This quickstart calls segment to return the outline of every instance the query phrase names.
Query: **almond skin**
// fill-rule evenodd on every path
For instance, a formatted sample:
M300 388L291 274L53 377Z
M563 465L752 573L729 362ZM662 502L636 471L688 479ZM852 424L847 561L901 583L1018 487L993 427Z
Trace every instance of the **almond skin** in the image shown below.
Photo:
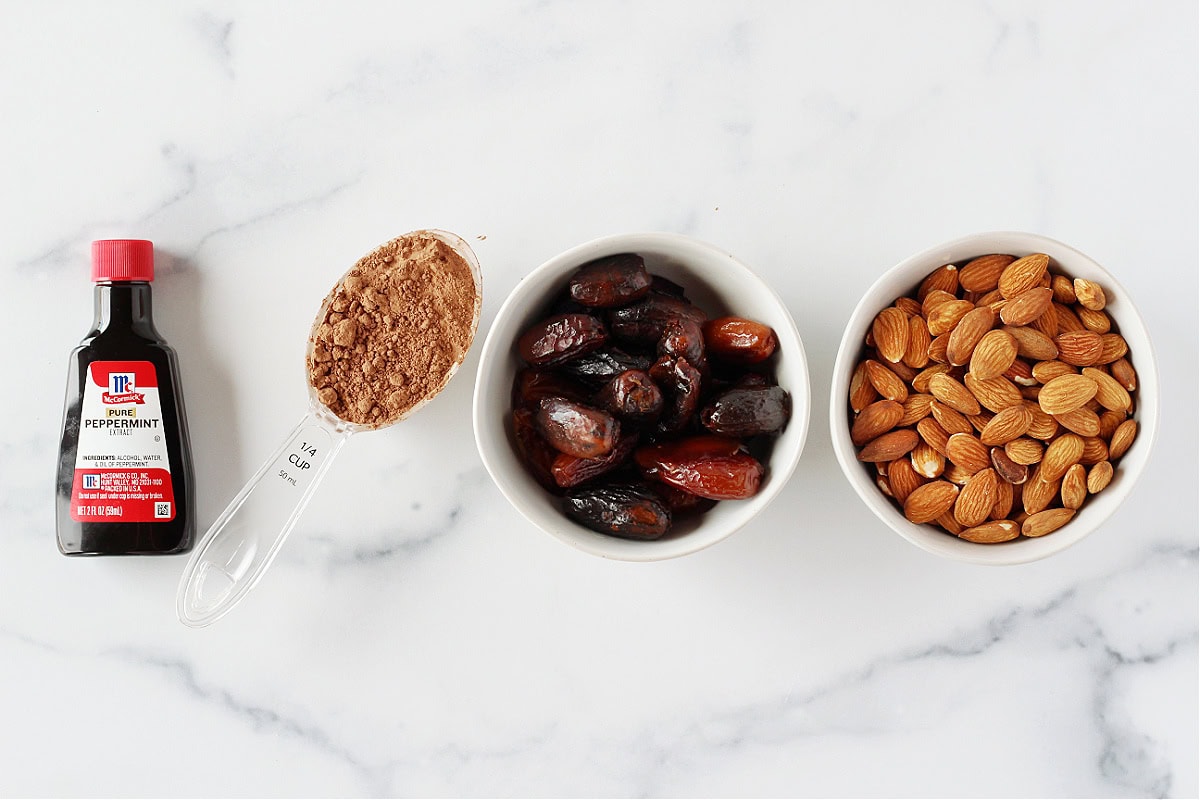
M860 412L878 397L878 393L868 378L866 361L858 363L851 377L849 398L851 407L854 412Z
M1052 338L1032 328L1013 326L1007 326L1000 329L1012 335L1017 343L1018 355L1035 361L1052 360L1058 358L1058 350Z
M1084 465L1076 463L1068 469L1063 478L1060 492L1064 507L1073 510L1080 508L1087 496L1086 471Z
M1100 334L1089 331L1075 331L1060 334L1054 339L1059 351L1059 360L1067 364L1079 367L1085 367L1098 363L1103 351L1103 344Z
M851 438L854 445L860 447L894 428L903 416L904 412L901 404L891 400L881 400L870 405L861 412L854 421L851 430Z
M1051 286L1056 303L1068 305L1076 303L1077 298L1071 280L1063 275L1053 275Z
M887 361L894 363L900 362L903 358L907 349L909 333L909 319L907 314L898 308L893 307L882 310L876 317L872 326L872 331L877 351Z
M1052 290L1038 287L1030 289L1009 300L1000 311L1000 316L1005 325L1014 326L1022 326L1031 324L1041 316L1049 308L1052 301Z
M1095 396L1098 389L1096 382L1081 375L1068 374L1056 377L1043 386L1038 397L1038 405L1047 414L1059 414L1071 411L1084 405Z
M992 520L1003 520L1009 517L1012 511L1015 494L1014 485L1002 479L997 481L996 501L989 515Z
M1044 448L1039 442L1023 437L1004 444L1004 451L1008 458L1018 464L1027 465L1038 464L1044 456Z
M917 474L909 460L902 458L889 465L886 481L893 498L902 504L913 491L925 482L924 478Z
M930 334L936 337L950 332L961 320L967 314L976 308L970 301L953 299L939 304L927 313L927 323Z
M1023 398L1020 390L1011 382L1000 376L984 380L978 378L969 372L963 377L966 387L982 406L994 412L998 412L1011 406L1022 404Z
M1046 361L1040 361L1033 365L1032 370L1032 374L1037 381L1044 384L1056 377L1066 374L1078 374L1078 372L1074 367L1059 360L1048 360Z
M1113 333L1106 333L1101 334L1102 346L1101 354L1098 360L1099 364L1109 364L1125 356L1128 352L1128 346L1125 340L1119 334Z
M903 380L893 371L879 362L868 359L866 363L866 376L879 394L888 399L902 403L908 396L908 391Z
M926 394L910 394L902 405L903 415L896 424L897 427L908 427L913 426L930 414L932 402L936 402L932 395Z
M1100 405L1107 409L1125 412L1129 411L1132 405L1132 399L1128 392L1112 375L1091 367L1085 367L1082 371L1083 376L1087 377L1096 382L1098 388L1096 398Z
M1118 459L1126 453L1136 437L1137 429L1136 420L1130 419L1121 423L1114 432L1109 444L1110 459L1114 460Z
M946 448L950 434L933 418L924 418L917 423L917 430L921 439L942 455L946 455Z
M858 459L864 462L889 462L894 461L910 452L920 440L917 432L910 429L901 429L886 433L867 443L859 452Z
M957 266L951 264L947 264L931 272L922 282L918 290L917 298L922 301L931 291L940 290L952 294L957 292L959 285Z
M907 347L902 360L904 364L915 369L923 369L930 361L928 349L932 339L923 316L915 315L909 318L909 331Z
M1068 433L1054 439L1047 448L1043 456L1039 469L1041 476L1044 480L1051 481L1062 478L1071 465L1078 463L1083 453L1084 444L1082 437L1072 433Z
M971 415L978 414L981 409L978 401L975 397L963 384L946 374L934 375L930 382L930 392L940 401L963 414Z
M1137 386L1137 377L1136 372L1129 361L1126 358L1122 357L1117 359L1110 364L1110 373L1124 389L1131 392L1136 390Z
M913 449L910 454L910 465L918 476L928 479L933 479L942 475L945 469L946 463L944 455L925 441L921 441Z
M963 530L958 536L965 540L982 544L990 544L1006 542L1017 538L1021 532L1020 526L1014 521L1006 519L1000 519L987 522Z
M931 405L931 411L934 418L949 436L956 433L973 433L975 429L969 418L950 407L936 400Z
M1114 470L1110 462L1106 461L1102 461L1094 465L1090 471L1087 478L1087 486L1089 493L1094 494L1098 493L1108 486L1114 474Z
M1026 482L1022 488L1022 502L1025 512L1030 515L1036 514L1046 509L1059 493L1060 485L1060 479L1050 480L1043 479L1040 467Z
M1106 304L1106 297L1102 288L1099 284L1092 281L1080 278L1076 278L1073 283L1074 290L1078 303L1086 309L1093 311L1102 311Z
M1048 255L1035 253L1016 260L1006 267L998 279L998 287L1003 297L1007 299L1011 299L1024 292L1039 286L1046 275L1049 259Z
M989 449L975 436L965 433L957 433L950 436L947 445L947 458L956 465L972 475L988 467L990 463Z
M947 357L953 366L962 366L968 363L974 350L986 333L991 330L996 321L995 311L986 306L968 311L951 332L947 347Z
M904 503L904 515L911 522L919 524L933 521L952 509L959 492L958 487L944 480L936 480L918 487L908 497Z
M1099 417L1096 413L1085 406L1078 408L1066 413L1053 415L1054 420L1067 430L1084 437L1093 437L1098 436L1100 429Z
M1001 447L993 447L990 452L991 461L995 470L1001 481L1014 485L1021 485L1027 480L1029 472L1028 466L1013 461Z

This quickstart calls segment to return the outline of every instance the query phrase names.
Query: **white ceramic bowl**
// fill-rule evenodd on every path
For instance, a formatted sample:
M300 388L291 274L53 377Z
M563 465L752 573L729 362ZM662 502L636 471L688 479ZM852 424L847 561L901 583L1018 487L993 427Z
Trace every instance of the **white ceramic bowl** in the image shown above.
M1146 465L1157 430L1158 412L1158 381L1152 347L1144 324L1130 298L1113 276L1088 256L1060 242L1035 234L1019 232L995 232L971 235L942 244L909 257L882 275L869 289L852 314L843 336L833 371L830 404L830 422L834 451L845 475L864 502L885 523L910 542L936 555L978 564L1001 565L1025 563L1048 557L1073 545L1098 528L1124 501ZM1089 279L1101 284L1107 296L1106 310L1129 345L1129 358L1139 375L1134 417L1139 425L1135 443L1120 460L1110 485L1097 495L1090 496L1075 517L1064 527L1042 538L1020 538L1006 543L987 545L960 540L933 526L911 524L891 499L884 496L874 482L874 472L857 460L857 453L849 434L848 383L862 351L864 339L877 313L892 304L898 296L912 293L926 275L943 264L961 262L988 253L1007 253L1021 256L1037 252L1047 253L1058 269L1073 277Z
M473 414L475 438L482 461L506 499L530 522L551 535L592 555L628 561L656 561L690 554L722 540L746 524L778 495L798 462L806 438L810 407L810 387L803 345L791 315L776 293L746 266L716 247L678 234L642 233L611 236L585 243L556 256L525 276L501 306L483 345L475 388ZM527 472L515 451L509 419L512 381L521 363L515 351L515 341L527 327L545 315L550 300L565 287L571 273L582 264L601 257L626 252L642 254L650 272L660 274L686 287L690 299L712 316L735 314L760 321L774 328L780 343L775 365L777 382L792 394L793 410L789 425L774 444L760 493L747 500L721 502L706 514L677 521L665 538L653 541L630 541L593 532L565 517L559 500L545 491Z

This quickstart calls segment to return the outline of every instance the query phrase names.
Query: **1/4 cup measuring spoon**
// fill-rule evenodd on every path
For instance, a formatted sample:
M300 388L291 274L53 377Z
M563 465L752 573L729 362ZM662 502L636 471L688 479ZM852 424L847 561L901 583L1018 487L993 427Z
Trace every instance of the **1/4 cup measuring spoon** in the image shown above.
M408 417L440 392L461 365L477 330L481 305L481 277L478 263L468 244L455 234L436 229L407 233L367 254L339 280L322 305L310 333L307 356L309 405L307 413L206 532L186 566L176 597L179 620L190 627L208 626L229 612L259 582L298 520L346 439L356 433L381 429ZM403 353L418 359L434 352L419 376L386 372ZM365 342L352 343L354 330L365 331ZM393 291L391 299L375 290L381 285ZM374 373L374 393L363 386ZM359 324L352 315L357 311L365 312ZM341 357L358 360L336 364Z

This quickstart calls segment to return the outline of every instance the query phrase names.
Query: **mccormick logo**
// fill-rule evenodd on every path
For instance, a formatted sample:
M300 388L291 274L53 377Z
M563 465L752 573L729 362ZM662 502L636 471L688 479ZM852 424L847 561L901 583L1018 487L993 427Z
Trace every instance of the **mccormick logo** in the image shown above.
M103 393L101 397L102 403L109 405L128 404L144 404L144 394L135 391L135 373L130 372L122 373L113 372L109 376L108 391Z

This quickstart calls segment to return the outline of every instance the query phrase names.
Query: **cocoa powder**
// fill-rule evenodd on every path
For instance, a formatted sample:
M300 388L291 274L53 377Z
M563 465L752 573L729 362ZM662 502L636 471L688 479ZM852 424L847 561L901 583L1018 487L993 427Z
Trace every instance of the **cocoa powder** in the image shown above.
M314 326L307 363L309 380L320 402L345 421L375 427L390 424L442 389L471 344L481 301L469 264L453 248L430 233L409 234L391 241L362 257L331 291Z

